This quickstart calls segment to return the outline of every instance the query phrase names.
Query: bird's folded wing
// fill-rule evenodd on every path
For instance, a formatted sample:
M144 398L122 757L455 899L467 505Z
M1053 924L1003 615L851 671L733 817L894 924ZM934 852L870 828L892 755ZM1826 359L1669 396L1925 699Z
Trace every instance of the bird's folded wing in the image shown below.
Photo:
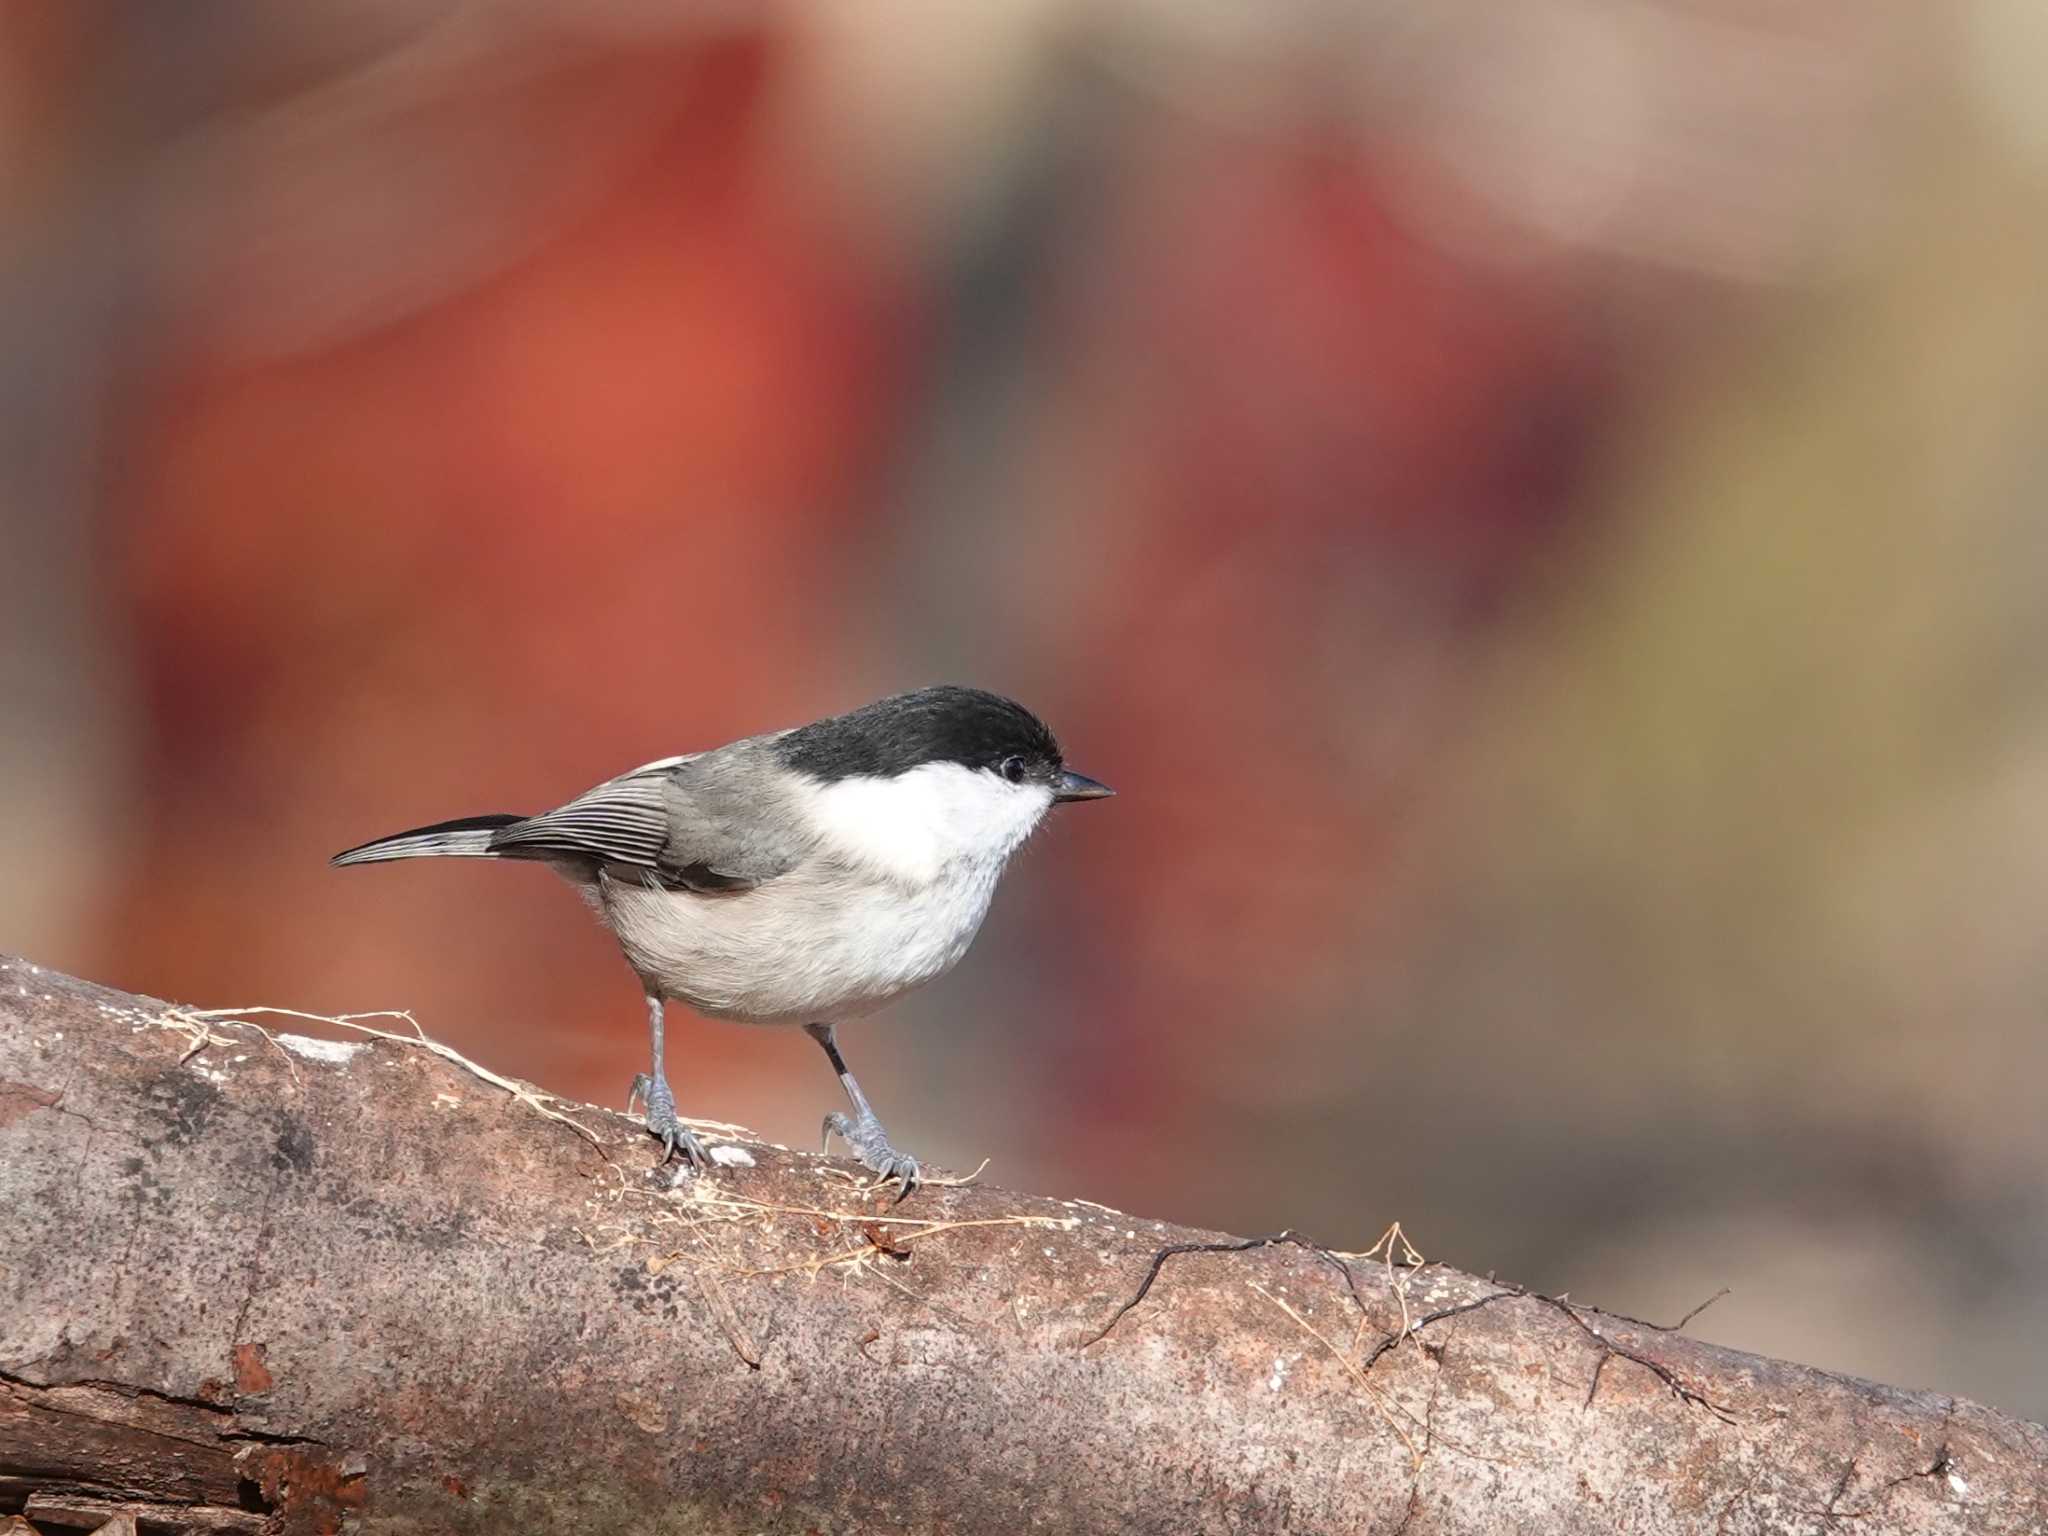
M599 785L557 809L525 819L501 830L492 838L491 851L516 855L580 857L610 864L654 868L668 837L667 815L659 777L643 769Z
M748 890L791 869L803 853L788 817L771 814L777 808L759 804L763 786L720 752L652 764L597 786L559 808L509 826L493 837L493 852L586 859L643 871L663 884L709 894Z

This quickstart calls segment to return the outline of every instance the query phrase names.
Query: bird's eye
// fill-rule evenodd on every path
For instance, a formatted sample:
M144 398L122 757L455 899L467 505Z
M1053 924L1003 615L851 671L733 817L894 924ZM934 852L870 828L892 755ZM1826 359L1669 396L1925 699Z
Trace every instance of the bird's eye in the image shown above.
M1007 781L1013 784L1021 784L1026 776L1026 765L1021 757L1013 755L1004 759L1000 765L1000 772Z

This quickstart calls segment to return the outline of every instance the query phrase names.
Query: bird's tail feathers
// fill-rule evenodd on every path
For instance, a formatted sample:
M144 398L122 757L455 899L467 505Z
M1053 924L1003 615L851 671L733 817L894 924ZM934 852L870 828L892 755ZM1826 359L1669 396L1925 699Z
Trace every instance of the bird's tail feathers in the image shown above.
M422 857L495 857L490 845L496 832L527 818L504 813L466 817L417 828L372 841L334 855L330 861L335 866Z

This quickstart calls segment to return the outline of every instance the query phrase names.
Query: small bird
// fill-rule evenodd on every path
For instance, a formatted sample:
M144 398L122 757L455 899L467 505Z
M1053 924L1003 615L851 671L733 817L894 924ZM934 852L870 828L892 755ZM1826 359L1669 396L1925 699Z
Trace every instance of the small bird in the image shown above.
M825 1116L825 1145L837 1133L902 1200L919 1184L919 1161L893 1147L839 1050L834 1029L947 972L971 946L1007 861L1056 804L1109 797L1109 787L1067 768L1054 734L1023 705L979 689L944 684L894 695L843 715L640 766L540 815L493 814L461 818L384 837L333 856L335 866L442 855L542 861L578 886L619 942L646 995L652 1047L651 1071L636 1076L627 1103L644 1103L646 1129L695 1167L710 1161L700 1141L679 1118L663 1062L664 1004L675 999L708 1016L760 1024L800 1024L824 1050L854 1111Z

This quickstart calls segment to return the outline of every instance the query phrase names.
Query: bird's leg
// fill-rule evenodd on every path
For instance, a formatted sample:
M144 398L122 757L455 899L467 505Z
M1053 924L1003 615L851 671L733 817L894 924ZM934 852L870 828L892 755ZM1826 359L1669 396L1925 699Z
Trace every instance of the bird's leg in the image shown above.
M824 1143L829 1151L830 1138L837 1133L856 1151L864 1165L879 1175L885 1184L893 1179L901 1184L899 1203L921 1182L918 1160L895 1150L888 1141L883 1128L847 1066L837 1046L833 1025L813 1022L803 1028L824 1049L855 1111L851 1118L840 1112L828 1113L823 1122Z
M647 997L652 1048L652 1072L637 1074L629 1091L628 1110L630 1114L636 1101L645 1105L645 1128L663 1142L665 1164L680 1147L688 1164L705 1167L710 1161L708 1154L696 1136L678 1117L674 1098L666 1079L663 1066L664 1004L658 995L650 993Z

